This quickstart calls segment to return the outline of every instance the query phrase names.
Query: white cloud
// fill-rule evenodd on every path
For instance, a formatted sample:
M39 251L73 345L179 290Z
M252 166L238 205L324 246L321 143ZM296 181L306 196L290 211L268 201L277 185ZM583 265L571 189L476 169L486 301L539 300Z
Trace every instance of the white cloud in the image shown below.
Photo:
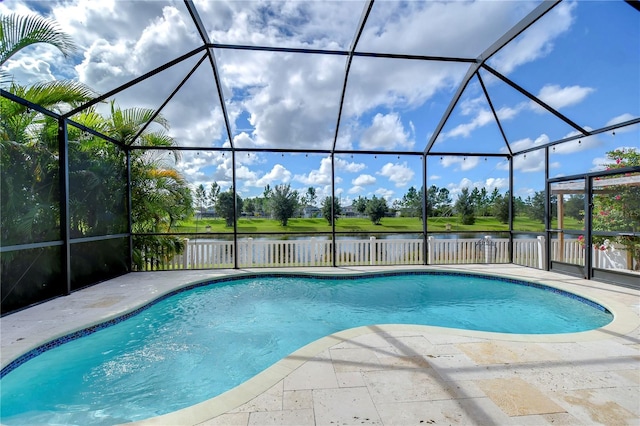
M366 165L363 163L350 162L336 156L335 161L335 165L336 171L342 171L352 173L357 173L365 169Z
M606 126L610 126L628 121L638 117L636 117L629 113L624 113L609 120L606 124ZM619 134L628 132L633 131L638 128L638 123L631 125L615 129L615 133Z
M541 150L532 151L525 154L516 155L513 160L513 164L514 170L527 173L530 172L538 172L544 170L544 150L540 149ZM551 141L546 134L542 134L534 140L527 138L515 141L510 144L512 151L516 152L534 147L543 145ZM498 164L497 168L501 170L509 170L509 164L507 160ZM501 152L506 152L506 148L502 148Z
M470 192L475 188L481 189L485 187L490 194L496 187L501 193L507 190L509 186L507 178L496 178L490 177L483 180L473 181L465 176L457 183L449 183L446 188L449 190L455 203L455 200L463 188L468 188Z
M275 164L271 170L256 181L255 186L262 187L268 185L272 185L275 181L277 184L288 183L291 179L291 172L284 167L280 164Z
M487 109L482 109L477 112L477 114L472 121L468 123L464 123L457 126L451 130L441 135L440 141L450 138L462 136L463 137L469 137L472 131L479 127L485 126L487 124L491 122L495 122L494 117L491 111Z
M557 85L544 85L537 96L539 99L554 109L558 110L568 106L574 105L579 103L595 90L595 89L588 87L584 87L576 85L573 86L561 87ZM532 102L532 110L541 112L545 111L539 105Z
M396 187L403 187L407 185L411 180L415 174L413 170L407 166L407 162L403 162L405 163L399 164L389 163L385 164L377 174L387 177L390 181L394 183Z
M577 6L577 2L566 1L561 3L556 6L540 20L530 27L489 60L489 64L504 74L508 74L523 64L531 62L547 55L554 49L554 40L559 36L569 30L575 20L574 12Z
M355 186L351 188L350 188L348 192L350 194L361 194L365 191L364 187L359 186Z
M307 185L330 185L331 181L331 161L330 157L325 157L321 159L319 168L312 170L307 174L296 174L293 178L293 180ZM336 185L342 182L342 179L339 175L339 173L357 173L363 170L367 166L363 163L351 162L335 156L335 166L336 176L335 181Z
M487 178L484 182L479 185L474 185L474 186L479 188L485 187L489 189L493 190L493 188L498 188L499 190L503 190L508 189L509 186L507 178Z
M490 109L484 97L474 98L462 103L460 107L460 114L463 116L473 116L472 120L466 123L461 123L452 129L440 134L437 140L438 143L450 138L462 137L466 138L470 136L473 131L492 123L497 127L494 116ZM523 102L513 107L502 107L496 110L496 114L501 121L509 120L513 118L522 111L527 104Z
M552 154L568 155L602 146L603 142L599 135L593 135L589 136L581 137L579 139L556 145L552 148ZM566 138L576 136L581 133L575 132L571 132L563 137ZM586 127L585 130L591 130L590 128Z
M466 171L470 170L474 168L478 165L480 161L480 157L474 156L465 157L455 156L444 156L441 161L441 163L444 167L448 167L453 165L457 165L457 167L453 169L456 171Z
M377 149L392 150L398 147L408 148L414 145L412 140L411 142L409 132L406 132L398 114L394 113L386 114L377 113L373 118L371 126L364 131L361 140L360 148L365 149Z
M376 178L373 176L367 174L363 174L352 180L352 184L360 187L368 185L372 185L376 183Z
M375 191L375 195L376 195L383 198L389 203L394 194L393 190L386 189L384 188L380 188Z

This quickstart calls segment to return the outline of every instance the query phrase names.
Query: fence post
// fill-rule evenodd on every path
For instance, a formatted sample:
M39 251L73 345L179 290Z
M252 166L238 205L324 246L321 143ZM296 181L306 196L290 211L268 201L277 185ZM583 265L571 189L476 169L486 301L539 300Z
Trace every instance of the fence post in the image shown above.
M484 237L484 253L485 263L491 263L491 236L488 235Z
M376 244L376 238L372 235L369 239L369 258L370 256L369 262L372 267L375 264Z
M189 241L188 237L183 239L184 245L184 249L182 259L183 257L183 262L182 269L189 269L189 258L190 260L189 253Z
M317 250L316 239L315 237L311 237L310 244L310 262L311 266L316 266L317 264Z
M427 258L428 256L427 263L428 265L433 264L433 247L434 237L430 235L427 239Z
M253 266L254 260L254 253L253 255L254 247L253 238L249 236L248 240L247 249L248 253L246 254L247 262L247 263L250 267Z
M546 250L545 237L543 236L538 236L537 239L537 250L538 264L538 268L542 270L546 264L546 253L545 248Z

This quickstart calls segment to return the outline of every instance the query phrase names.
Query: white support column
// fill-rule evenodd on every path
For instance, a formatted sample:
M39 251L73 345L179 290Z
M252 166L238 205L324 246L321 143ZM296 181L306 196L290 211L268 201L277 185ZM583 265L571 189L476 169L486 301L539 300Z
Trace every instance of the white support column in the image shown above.
M376 245L376 238L373 236L369 238L369 253L370 257L369 262L372 267L375 263L375 259L376 249L375 251Z
M252 268L254 261L254 245L253 238L249 236L248 240L247 249L248 253L247 256L248 266Z
M187 238L183 239L184 245L184 249L182 259L183 257L183 262L182 269L189 269L190 259L190 253L189 240L190 239Z
M537 239L537 250L538 264L538 268L542 270L546 264L546 251L545 237L543 236L538 236Z
M491 260L491 236L488 235L484 237L484 255L485 263L489 264Z
M433 264L433 258L434 254L433 251L434 243L433 245L434 240L434 236L429 236L427 239L427 254L428 258L427 263L429 265Z

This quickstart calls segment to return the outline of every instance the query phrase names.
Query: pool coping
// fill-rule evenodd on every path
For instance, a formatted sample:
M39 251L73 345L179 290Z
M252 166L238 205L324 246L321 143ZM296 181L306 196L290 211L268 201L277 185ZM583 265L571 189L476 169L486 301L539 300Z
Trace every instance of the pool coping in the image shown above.
M20 355L26 353L46 342L127 314L171 293L193 285L217 281L226 277L240 278L244 276L250 276L270 274L323 276L328 275L362 275L417 272L450 272L474 275L482 275L528 282L562 290L598 303L614 314L614 321L599 329L575 333L536 335L524 335L455 329L434 326L385 324L375 326L376 331L415 331L517 342L570 342L598 340L627 335L640 326L640 318L627 306L606 296L607 292L616 287L597 282L598 291L594 291L592 282L554 273L513 265L495 265L492 269L485 265L434 265L422 267L417 266L397 267L362 267L310 269L304 268L201 271L184 277L180 282L164 289L157 289L124 309L107 314L71 328L57 330L36 342L21 345ZM324 350L344 341L373 332L370 325L340 331L312 342L289 355L242 384L216 397L174 412L140 421L134 424L199 423L233 409L259 395L300 366ZM142 279L143 275L136 273L123 276L130 280ZM3 356L2 368L14 361L19 355L8 359ZM3 325L13 317L11 315L0 319ZM2 343L3 355L7 343L3 336ZM93 287L110 285L106 282ZM60 298L47 303L68 299ZM629 290L630 294L638 292Z

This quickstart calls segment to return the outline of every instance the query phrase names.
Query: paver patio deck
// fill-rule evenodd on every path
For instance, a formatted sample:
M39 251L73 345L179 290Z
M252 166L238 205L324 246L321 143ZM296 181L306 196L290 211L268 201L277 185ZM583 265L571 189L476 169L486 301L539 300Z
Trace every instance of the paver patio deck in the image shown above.
M321 339L302 348L245 383L218 397L186 409L138 423L152 425L343 425L514 424L518 425L573 424L639 425L640 418L640 292L626 288L514 265L458 265L454 266L409 267L393 269L423 269L460 270L512 277L553 285L597 301L615 313L614 322L598 330L560 335L516 335L409 325L375 325L346 330ZM267 271L263 269L140 273L130 274L2 318L0 322L3 366L19 355L47 340L121 314L178 287L227 274ZM312 273L337 273L388 270L384 268L352 267L348 268L313 268Z

